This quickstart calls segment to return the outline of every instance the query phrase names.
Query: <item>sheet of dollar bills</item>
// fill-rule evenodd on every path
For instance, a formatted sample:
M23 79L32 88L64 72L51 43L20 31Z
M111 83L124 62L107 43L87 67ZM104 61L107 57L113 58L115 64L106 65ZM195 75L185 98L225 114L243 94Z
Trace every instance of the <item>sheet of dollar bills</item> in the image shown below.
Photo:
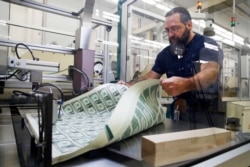
M158 80L146 80L129 87L120 84L110 83L101 85L86 93L63 103L62 110L62 115L60 121L58 120L54 126L53 124L52 145L52 163L55 164L72 158L92 150L100 148L121 140L147 129L162 122L166 117L165 111L160 104L161 88ZM29 114L26 114L27 121L34 136L38 139L38 119L37 114Z

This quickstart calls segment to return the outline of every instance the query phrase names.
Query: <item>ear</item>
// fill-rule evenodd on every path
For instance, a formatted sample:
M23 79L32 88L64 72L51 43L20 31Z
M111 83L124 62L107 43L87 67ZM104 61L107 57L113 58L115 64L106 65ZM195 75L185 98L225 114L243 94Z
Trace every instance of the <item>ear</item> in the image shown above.
M192 21L190 20L186 23L186 27L190 30L192 29Z

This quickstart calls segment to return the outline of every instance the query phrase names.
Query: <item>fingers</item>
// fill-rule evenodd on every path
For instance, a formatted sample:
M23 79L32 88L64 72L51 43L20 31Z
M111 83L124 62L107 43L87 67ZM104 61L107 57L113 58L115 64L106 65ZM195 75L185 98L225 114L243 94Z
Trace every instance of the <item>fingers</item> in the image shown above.
M164 79L160 79L160 85L161 85L163 90L167 93L169 93L168 90L168 84Z
M171 96L175 96L176 94L176 86L172 78L166 78L168 79L161 80L160 85L161 83L162 88L167 94Z
M160 78L160 83L161 85L164 80L164 78Z
M116 83L125 85L125 82L121 80L120 80Z
M125 85L129 87L130 86L132 86L130 84L124 81L121 80L116 83L120 84Z

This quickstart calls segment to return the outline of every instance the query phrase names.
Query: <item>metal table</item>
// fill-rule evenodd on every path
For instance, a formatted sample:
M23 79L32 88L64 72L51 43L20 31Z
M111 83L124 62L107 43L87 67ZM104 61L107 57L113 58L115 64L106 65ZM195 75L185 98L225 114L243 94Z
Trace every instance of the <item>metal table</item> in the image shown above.
M79 156L67 161L59 163L54 165L56 167L75 166L79 166L83 167L92 166L90 167L97 166L108 167L112 166L121 167L128 166L135 167L148 167L148 165L142 160L141 155L141 137L145 135L149 135L156 134L174 132L189 130L192 126L189 122L175 121L166 119L163 123L155 126L147 130L135 135L128 138L124 140L113 144L100 149L94 150ZM14 128L20 160L21 166L35 166L35 155L34 157L35 150L32 150L31 147L32 136L29 135L28 129L24 126L22 126L23 119L20 114L12 114L12 117ZM167 166L190 166L225 153L230 150L233 150L243 145L250 143L250 135L239 134L237 137L231 144L228 148L223 148L219 151L213 153L206 156L191 160L174 164ZM198 129L203 128L207 128L207 125L203 125L197 124L196 127Z

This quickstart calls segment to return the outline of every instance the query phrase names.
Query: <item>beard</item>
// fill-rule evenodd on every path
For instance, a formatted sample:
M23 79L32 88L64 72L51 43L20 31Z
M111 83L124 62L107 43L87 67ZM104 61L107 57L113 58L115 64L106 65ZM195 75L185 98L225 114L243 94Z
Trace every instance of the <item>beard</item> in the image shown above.
M189 30L186 28L182 36L183 37L178 38L174 37L171 39L169 39L169 41L171 45L170 44L170 49L172 53L172 54L177 55L182 55L184 53L185 49L185 45L187 44L190 34L190 30ZM175 42L172 41L174 40Z
M174 44L180 44L185 46L187 44L190 34L190 30L189 30L186 28L182 36L183 37L177 38L179 37L174 37L170 39L169 40L169 41L171 45ZM174 41L176 42L173 42Z

